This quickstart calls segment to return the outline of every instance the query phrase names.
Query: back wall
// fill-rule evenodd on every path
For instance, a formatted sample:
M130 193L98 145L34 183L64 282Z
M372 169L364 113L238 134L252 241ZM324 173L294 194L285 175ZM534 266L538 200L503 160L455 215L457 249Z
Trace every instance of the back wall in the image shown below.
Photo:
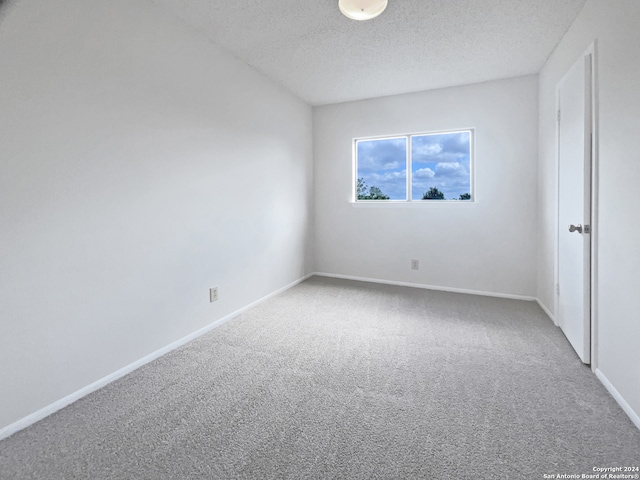
M316 272L498 294L535 297L536 283L537 87L537 76L527 76L491 82L319 107L314 108L314 159L316 234ZM371 206L353 205L352 138L457 129L475 127L475 203L462 202ZM420 260L420 270L411 270L410 259Z

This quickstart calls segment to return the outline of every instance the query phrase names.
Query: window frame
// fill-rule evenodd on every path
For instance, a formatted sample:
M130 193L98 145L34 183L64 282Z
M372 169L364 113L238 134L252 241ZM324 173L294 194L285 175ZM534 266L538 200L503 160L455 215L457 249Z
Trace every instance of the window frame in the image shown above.
M367 205L374 205L378 206L387 205L410 205L443 204L467 205L476 203L475 180L475 127L411 133L358 137L352 139L352 188L351 203L358 206ZM470 200L464 200L448 199L442 200L412 199L413 190L412 147L412 141L413 137L453 133L469 132L469 188ZM358 165L358 141L390 140L399 138L406 139L405 177L406 183L406 198L402 200L358 200L357 195Z

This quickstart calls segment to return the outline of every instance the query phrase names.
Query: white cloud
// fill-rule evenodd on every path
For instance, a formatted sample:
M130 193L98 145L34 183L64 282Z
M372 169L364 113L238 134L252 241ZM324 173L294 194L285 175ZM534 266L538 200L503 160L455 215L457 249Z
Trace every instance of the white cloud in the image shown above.
M385 172L384 174L374 173L368 176L369 181L376 184L391 182L396 182L400 179L404 180L406 177L406 169L401 171L397 171Z
M429 134L414 136L412 140L412 157L414 163L422 163L453 162L463 160L469 157L469 153L470 137L468 132L457 132L455 133Z
M364 173L382 170L397 170L405 167L406 163L406 141L403 137L390 139L361 141L358 142L358 169L359 175Z
M395 170L402 168L406 166L406 162L403 158L403 160L399 160L391 161L384 163L381 167L381 169L390 170L394 169Z
M426 167L427 168L422 168L417 170L413 172L413 178L416 179L425 179L432 178L434 177L436 173L430 168Z
M436 174L440 177L463 177L468 178L469 174L467 169L464 165L459 162L441 162L436 165Z
M416 155L423 156L429 156L436 155L442 152L443 148L441 144L418 144L414 142L412 149L412 153L415 158Z

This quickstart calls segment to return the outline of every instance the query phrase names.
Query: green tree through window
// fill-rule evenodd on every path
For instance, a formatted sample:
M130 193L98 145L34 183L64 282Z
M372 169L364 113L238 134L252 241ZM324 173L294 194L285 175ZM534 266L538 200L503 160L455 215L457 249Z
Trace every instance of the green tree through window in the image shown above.
M357 200L388 200L390 197L384 194L379 187L374 186L370 186L367 193L367 185L363 178L357 178Z
M422 199L425 200L444 200L446 199L444 193L440 191L437 187L431 187L428 191L423 194Z

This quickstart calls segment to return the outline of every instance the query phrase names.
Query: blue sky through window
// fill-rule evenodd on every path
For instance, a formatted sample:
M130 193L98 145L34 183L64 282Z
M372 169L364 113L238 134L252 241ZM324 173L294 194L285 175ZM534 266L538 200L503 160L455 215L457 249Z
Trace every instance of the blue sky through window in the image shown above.
M424 194L432 188L436 188L443 193L446 200L459 200L461 195L471 194L471 131L452 132L414 135L357 141L357 179L363 179L366 186L365 194L369 194L371 187L375 187L391 200L407 200L407 149L410 148L409 162L411 170L411 184L412 200L422 200Z
M412 136L411 140L412 174L412 200L420 200L425 192L434 187L443 192L446 200L458 200L462 194L471 193L470 184L470 144L471 140L469 131Z
M393 138L357 141L357 147L358 167L357 178L364 178L368 192L370 187L377 187L392 200L406 200L406 172L407 140L405 136L400 138Z

